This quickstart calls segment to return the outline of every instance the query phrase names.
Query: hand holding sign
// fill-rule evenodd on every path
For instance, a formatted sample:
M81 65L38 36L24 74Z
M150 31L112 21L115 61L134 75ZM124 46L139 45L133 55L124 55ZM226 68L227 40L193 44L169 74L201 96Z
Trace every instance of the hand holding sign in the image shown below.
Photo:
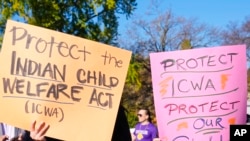
M30 137L35 141L46 141L45 139L45 135L50 126L44 122L40 123L41 124L36 125L36 121L35 120L32 124L30 131Z

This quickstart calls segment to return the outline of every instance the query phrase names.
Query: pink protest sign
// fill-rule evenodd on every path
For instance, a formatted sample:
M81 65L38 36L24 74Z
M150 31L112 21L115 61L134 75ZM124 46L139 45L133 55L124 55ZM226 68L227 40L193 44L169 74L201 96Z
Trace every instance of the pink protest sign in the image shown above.
M160 138L163 141L229 141L230 124L245 124L246 122L247 79L246 45L237 45L235 46L225 46L178 51L154 53L150 54L154 98L157 122Z

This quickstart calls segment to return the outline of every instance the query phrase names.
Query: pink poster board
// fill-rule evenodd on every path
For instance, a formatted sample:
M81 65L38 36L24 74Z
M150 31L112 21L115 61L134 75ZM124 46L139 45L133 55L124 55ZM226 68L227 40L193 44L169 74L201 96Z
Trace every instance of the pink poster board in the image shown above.
M225 46L187 50L167 52L153 53L150 54L151 67L154 98L158 129L161 141L229 141L230 124L245 124L246 122L247 79L246 45L236 45L234 46Z

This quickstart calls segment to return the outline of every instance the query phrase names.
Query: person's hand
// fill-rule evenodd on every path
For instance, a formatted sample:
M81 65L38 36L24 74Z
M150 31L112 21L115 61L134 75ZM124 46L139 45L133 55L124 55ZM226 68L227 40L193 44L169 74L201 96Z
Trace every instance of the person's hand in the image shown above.
M135 141L136 140L136 136L132 133L131 132L131 137L132 141Z
M6 135L2 135L1 137L0 135L0 141L5 141L9 139L10 138Z
M40 123L36 128L36 122L35 120L32 124L30 131L30 137L35 141L46 141L45 136L46 133L50 126L44 122Z

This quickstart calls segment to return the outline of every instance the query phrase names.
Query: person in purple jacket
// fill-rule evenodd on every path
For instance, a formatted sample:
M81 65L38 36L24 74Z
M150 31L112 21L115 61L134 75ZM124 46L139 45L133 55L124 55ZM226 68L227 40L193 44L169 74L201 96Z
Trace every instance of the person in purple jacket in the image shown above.
M151 121L150 113L149 109L145 108L141 108L140 110L139 108L138 114L137 114L139 122L135 125L135 129L132 136L133 141L151 141L155 140L158 136L158 132L157 128Z

